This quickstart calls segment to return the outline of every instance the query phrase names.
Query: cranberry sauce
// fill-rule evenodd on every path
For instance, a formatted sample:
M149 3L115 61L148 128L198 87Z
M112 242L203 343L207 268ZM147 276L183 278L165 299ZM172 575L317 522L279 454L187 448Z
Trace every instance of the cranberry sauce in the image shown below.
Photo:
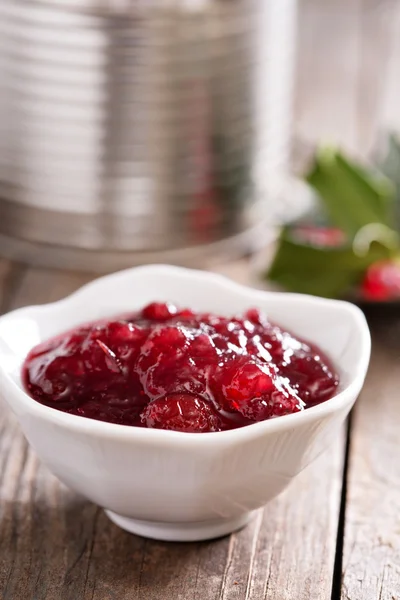
M211 314L198 314L188 309L181 310L172 304L154 303L132 315L82 326L39 345L30 352L23 366L23 379L27 390L35 400L50 407L72 414L118 424L191 432L207 432L231 429L279 416L297 412L327 400L335 394L339 379L327 357L316 347L299 339L272 323L257 309L248 310L243 317L228 318Z

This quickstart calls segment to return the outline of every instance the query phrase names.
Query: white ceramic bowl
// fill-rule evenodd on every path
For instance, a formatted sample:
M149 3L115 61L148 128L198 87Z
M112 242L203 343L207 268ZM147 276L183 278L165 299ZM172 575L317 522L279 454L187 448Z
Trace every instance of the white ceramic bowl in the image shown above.
M350 304L300 295L268 293L240 286L218 275L168 266L155 265L136 268L101 278L61 301L52 304L25 308L10 313L0 318L0 382L2 395L16 415L29 442L46 465L65 484L104 508L111 519L120 526L134 533L164 540L201 540L226 534L244 525L253 511L281 492L293 478L317 457L334 439L362 388L370 357L370 334L361 310ZM337 396L322 404L299 413L225 432L194 434L137 428L106 423L66 414L39 404L26 394L21 383L21 366L28 351L39 342L83 322L136 309L153 300L170 300L194 309L232 315L252 306L259 306L275 321L320 346L333 360L341 374L341 389Z

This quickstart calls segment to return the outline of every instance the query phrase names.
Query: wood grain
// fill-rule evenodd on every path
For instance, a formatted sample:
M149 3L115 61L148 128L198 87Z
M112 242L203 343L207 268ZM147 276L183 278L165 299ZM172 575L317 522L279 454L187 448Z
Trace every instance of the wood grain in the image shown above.
M0 599L5 600L190 600L302 600L330 598L342 477L343 439L338 439L334 447L300 475L294 484L279 498L270 503L247 528L227 538L196 544L170 544L153 542L123 532L108 520L102 510L67 489L52 476L27 446L15 422L5 407L0 407ZM87 276L28 269L19 275L19 284L6 308L54 300L72 291L87 280Z
M381 315L372 321L373 333L373 357L367 384L355 411L351 439L346 510L344 553L343 560L343 600L363 600L367 598L382 600L400 600L400 448L399 439L400 405L399 391L400 385L400 319L395 316L385 318Z

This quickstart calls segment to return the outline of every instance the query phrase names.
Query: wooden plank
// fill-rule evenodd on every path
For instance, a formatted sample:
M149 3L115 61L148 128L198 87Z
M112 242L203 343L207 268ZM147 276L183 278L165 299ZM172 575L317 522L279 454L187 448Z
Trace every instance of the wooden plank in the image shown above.
M339 439L333 448L299 476L296 482L279 498L270 503L247 528L229 538L197 544L167 544L148 541L121 531L106 518L103 511L67 489L52 476L27 446L14 420L9 418L4 407L0 414L1 431L0 530L0 596L2 600L31 599L159 600L195 599L200 600L305 600L330 597L342 476L343 439ZM29 269L23 276L12 303L13 307L52 300L72 291L85 280L86 276Z
M231 564L227 572L227 591L223 598L231 598L281 600L308 600L312 598L330 599L336 538L341 481L342 439L310 468L302 474L284 494L266 506L258 521L242 533L233 548ZM241 595L233 596L235 579L243 584Z
M373 320L373 358L365 390L357 406L353 420L349 466L343 565L343 600L364 600L368 598L382 600L400 600L400 464L399 439L400 405L399 397L400 381L399 359L400 355L400 322L397 314L384 320L382 315Z
M96 276L85 273L65 272L54 270L35 268L29 268L25 271L17 293L13 296L12 305L13 309L30 304L39 304L56 301L68 295L93 279Z

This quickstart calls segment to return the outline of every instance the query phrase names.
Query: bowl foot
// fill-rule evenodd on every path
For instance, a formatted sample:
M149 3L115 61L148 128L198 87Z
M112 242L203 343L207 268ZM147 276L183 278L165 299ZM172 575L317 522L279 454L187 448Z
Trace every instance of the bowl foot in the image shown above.
M185 542L198 541L216 538L229 534L245 526L253 516L254 512L249 512L231 519L220 519L205 521L182 523L164 522L137 520L121 516L109 510L105 510L108 517L117 525L128 532L141 536L157 540L176 542Z

